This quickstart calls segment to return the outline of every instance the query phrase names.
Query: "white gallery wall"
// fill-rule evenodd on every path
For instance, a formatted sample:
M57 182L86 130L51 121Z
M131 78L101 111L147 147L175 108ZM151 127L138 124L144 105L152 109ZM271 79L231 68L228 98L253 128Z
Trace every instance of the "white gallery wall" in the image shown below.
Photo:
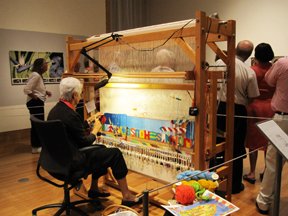
M105 0L51 0L47 1L41 0L0 0L0 28L18 30L42 32L72 35L86 35L99 34L105 32L106 27L106 23Z
M148 0L148 21L149 25L189 19L195 18L195 11L205 11L207 16L214 13L219 13L220 19L227 20L236 20L236 43L245 39L251 40L254 44L254 46L262 42L270 43L276 56L284 56L288 55L288 29L287 25L288 17L288 0L238 0ZM207 60L211 66L214 62L215 55L207 48L207 54L210 54ZM224 49L223 44L219 46Z
M26 107L26 97L23 92L24 85L11 85L9 57L9 50L43 52L64 52L64 65L66 71L66 36L72 36L78 39L83 39L89 35L104 33L106 30L106 23L105 0L52 0L48 1L38 0L0 0L0 60L1 64L0 95L0 132L11 131L28 128L30 128L29 113ZM53 96L47 99L45 105L45 113L47 117L49 111L56 103L59 99L59 84L46 84L47 90L51 91ZM83 62L81 70L84 69Z
M80 39L86 36L96 34L100 34L106 32L106 23L105 0L52 0L48 1L40 0L0 0L0 60L1 64L0 95L0 132L22 129L30 127L29 114L25 104L26 98L23 92L23 85L19 86L11 85L9 62L9 50L15 50L40 51L63 52L66 57L65 42L65 36L74 36ZM206 12L207 15L217 12L222 20L232 19L236 20L236 42L245 39L249 39L256 45L262 42L270 43L276 55L280 56L284 55L288 55L287 25L288 17L288 0L212 0L147 0L147 23L151 25L195 18L195 12L200 10ZM49 84L46 88L52 91L53 97L48 99L45 106L46 114L59 98L58 84ZM207 52L208 56L207 60L212 66L214 61L214 55L207 47ZM64 59L65 67L66 70L66 59ZM226 49L221 44L221 48Z

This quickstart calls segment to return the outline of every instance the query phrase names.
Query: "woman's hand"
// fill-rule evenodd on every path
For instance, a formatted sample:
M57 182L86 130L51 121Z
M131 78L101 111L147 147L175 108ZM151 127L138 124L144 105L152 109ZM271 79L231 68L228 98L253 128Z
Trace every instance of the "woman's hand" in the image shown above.
M100 120L98 119L96 119L94 124L93 129L91 132L92 133L96 136L97 134L100 130L102 125L101 124Z
M50 91L46 91L46 95L47 94L49 98L50 96L51 98L52 94Z
M29 96L35 100L39 99L38 98L34 93L31 93L27 95Z
M97 113L92 116L88 118L88 122L91 122L95 120L96 119L100 120L99 119L105 114L101 112L99 112Z

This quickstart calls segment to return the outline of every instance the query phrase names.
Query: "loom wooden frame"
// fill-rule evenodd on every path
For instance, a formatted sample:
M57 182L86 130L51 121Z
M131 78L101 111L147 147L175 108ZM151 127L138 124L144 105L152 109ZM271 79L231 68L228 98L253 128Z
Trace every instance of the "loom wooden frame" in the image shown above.
M195 170L203 170L206 158L215 157L218 152L225 151L225 161L233 159L234 113L235 72L235 39L236 21L232 20L225 21L214 18L207 17L205 12L196 11L196 26L184 28L176 33L172 37L181 48L195 64L197 71L195 75L196 93L196 99L195 104L199 109L199 113L195 118L195 144L193 160ZM223 72L215 71L205 71L206 53L206 44L224 61L227 66L227 105L225 142L216 145L216 132L217 128L216 124L217 112L217 79L221 79ZM79 78L101 77L104 74L77 74L73 73L75 64L79 58L82 47L86 46L94 42L83 42L68 36L66 42L67 64L67 73L63 74L63 77L72 76ZM122 37L128 44L158 40L164 40L171 36L177 29L171 29L155 32L131 35ZM226 199L231 201L232 179L232 163L230 163L216 170L221 180L219 188L226 191ZM208 142L209 147L203 155L205 145L204 140L206 127L205 118L206 113L205 106L205 86L207 79L210 79L209 91L210 99L209 126L210 124ZM194 90L194 84L146 84L144 88L155 88L189 90ZM187 44L183 38L187 36L196 36L195 51ZM215 44L220 41L227 42L227 55ZM85 87L90 87L95 85L95 83L84 83L84 104L87 99ZM114 41L102 46L111 46L116 45ZM137 73L138 75L148 75L144 73ZM87 118L87 112L83 115ZM119 41L117 44L123 42ZM132 74L125 74L130 76Z

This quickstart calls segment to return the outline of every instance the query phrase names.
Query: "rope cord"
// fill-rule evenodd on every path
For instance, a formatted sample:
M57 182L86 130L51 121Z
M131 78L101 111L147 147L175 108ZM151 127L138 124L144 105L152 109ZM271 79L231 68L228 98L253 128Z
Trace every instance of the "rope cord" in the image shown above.
M163 42L163 44L157 46L151 49L140 49L140 50L136 48L122 39L120 36L119 39L120 40L124 43L129 46L133 49L137 51L153 51L158 48L164 46L176 33L184 28L191 22L196 19L192 19L190 20L184 25L179 29L174 32L170 37Z
M14 117L25 116L29 116L27 115L7 115L3 116L5 115L0 115L0 119L2 117ZM34 106L32 107L28 107L31 109L42 107L44 106ZM80 106L75 108L77 109L75 110L83 108L85 106ZM1 111L9 110L10 112L12 109L10 108L8 109L1 109ZM13 110L21 110L25 108L23 108L14 108ZM31 114L34 115L42 115L46 113L39 113L37 114ZM52 107L51 105L50 107Z

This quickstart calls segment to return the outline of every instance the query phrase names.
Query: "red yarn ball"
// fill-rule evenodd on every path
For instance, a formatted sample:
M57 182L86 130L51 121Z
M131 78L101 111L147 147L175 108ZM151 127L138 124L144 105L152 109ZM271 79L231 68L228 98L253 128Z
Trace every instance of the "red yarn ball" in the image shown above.
M184 205L187 204L192 204L195 199L195 192L193 187L186 185L181 185L176 188L175 200L176 199L180 204Z

